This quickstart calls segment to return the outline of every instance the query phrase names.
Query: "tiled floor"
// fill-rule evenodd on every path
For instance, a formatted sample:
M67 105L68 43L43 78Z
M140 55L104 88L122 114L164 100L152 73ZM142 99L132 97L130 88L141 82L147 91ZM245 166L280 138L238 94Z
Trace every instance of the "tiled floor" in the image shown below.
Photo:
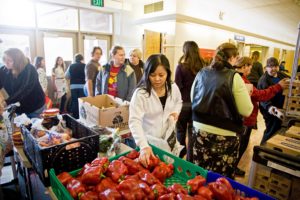
M246 173L244 177L236 177L235 180L245 185L248 185L249 174L252 158L253 152L253 148L255 145L259 145L263 135L263 133L265 129L265 125L264 120L261 114L259 112L258 119L258 129L256 130L252 130L252 131L249 144L248 145L247 149L240 161L239 165L240 169L242 169L246 171Z

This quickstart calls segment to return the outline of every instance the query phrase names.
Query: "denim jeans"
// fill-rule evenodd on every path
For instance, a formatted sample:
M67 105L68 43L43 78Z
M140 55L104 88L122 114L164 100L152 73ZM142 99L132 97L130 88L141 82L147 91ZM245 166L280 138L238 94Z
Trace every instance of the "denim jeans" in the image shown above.
M136 144L134 138L133 137L129 137L130 138L126 138L124 141L124 145L125 144L130 147L134 149L136 148Z
M78 119L79 117L78 99L78 98L85 97L83 88L80 89L71 89L71 97L72 101L71 102L71 111L74 118Z

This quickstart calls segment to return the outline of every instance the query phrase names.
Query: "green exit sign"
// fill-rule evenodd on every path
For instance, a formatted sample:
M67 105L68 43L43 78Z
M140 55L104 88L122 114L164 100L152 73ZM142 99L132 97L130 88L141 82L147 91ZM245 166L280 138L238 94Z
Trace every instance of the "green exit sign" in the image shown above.
M93 6L104 7L104 0L91 0L91 5Z

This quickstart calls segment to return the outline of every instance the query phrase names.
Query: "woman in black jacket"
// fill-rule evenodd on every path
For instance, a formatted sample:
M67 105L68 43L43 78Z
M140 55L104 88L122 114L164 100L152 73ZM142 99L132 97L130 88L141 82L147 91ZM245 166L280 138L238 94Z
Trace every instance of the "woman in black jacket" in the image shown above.
M5 51L3 59L5 65L0 68L0 89L4 89L9 96L4 101L0 102L0 106L5 107L5 106L13 103L20 102L20 107L17 108L16 113L19 114L25 113L29 118L39 117L43 111L45 107L45 95L39 82L38 75L36 69L28 61L28 60L22 52L22 51L16 48L12 48Z

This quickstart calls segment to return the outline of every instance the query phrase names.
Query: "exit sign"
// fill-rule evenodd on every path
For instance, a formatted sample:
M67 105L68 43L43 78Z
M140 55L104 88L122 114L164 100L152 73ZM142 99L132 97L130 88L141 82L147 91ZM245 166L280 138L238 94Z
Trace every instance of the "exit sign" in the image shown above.
M104 7L104 0L91 0L91 5L94 6L100 7Z

